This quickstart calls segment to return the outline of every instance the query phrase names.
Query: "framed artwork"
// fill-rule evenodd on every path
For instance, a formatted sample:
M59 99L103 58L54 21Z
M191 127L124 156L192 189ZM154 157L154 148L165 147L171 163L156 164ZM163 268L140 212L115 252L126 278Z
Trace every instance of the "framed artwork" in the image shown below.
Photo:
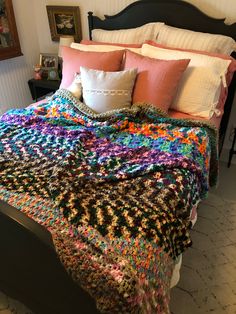
M17 31L14 13L13 9L12 0L0 0L0 60L2 60L19 56L23 55L22 54L20 44Z
M68 35L73 36L76 42L79 42L81 39L81 27L80 12L79 7L75 6L46 6L47 10L48 17L51 35L52 40L55 41L59 41L60 36L64 36Z

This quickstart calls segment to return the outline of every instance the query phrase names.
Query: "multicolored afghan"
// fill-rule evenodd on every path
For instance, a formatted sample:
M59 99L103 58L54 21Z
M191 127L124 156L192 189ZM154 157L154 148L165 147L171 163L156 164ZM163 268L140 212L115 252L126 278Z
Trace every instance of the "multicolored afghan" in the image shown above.
M215 131L211 127L194 122L170 119L150 105L137 105L130 108L98 115L78 101L68 92L61 90L41 106L17 110L11 110L0 118L0 197L48 228L52 234L56 248L63 263L74 279L96 299L98 308L102 313L168 313L169 291L170 280L175 258L191 244L189 233L190 224L189 215L192 208L207 195L209 184L214 184L217 176L216 146Z

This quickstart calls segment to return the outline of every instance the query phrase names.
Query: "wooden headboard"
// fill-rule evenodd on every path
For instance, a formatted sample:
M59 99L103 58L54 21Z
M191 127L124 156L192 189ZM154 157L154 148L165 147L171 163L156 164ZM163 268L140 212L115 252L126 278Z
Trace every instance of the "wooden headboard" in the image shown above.
M140 0L129 5L123 10L117 14L112 16L105 15L105 20L93 15L93 11L88 13L89 31L90 39L92 39L92 29L101 29L112 30L132 28L137 27L150 22L163 22L171 26L188 29L190 30L204 32L227 35L235 39L236 41L236 23L227 26L224 22L225 19L216 19L208 16L192 5L181 0ZM225 111L221 123L219 134L219 150L222 150L224 140L234 97L236 86L236 75L235 73L232 82L230 86L225 106ZM236 57L236 53L234 53L233 57Z

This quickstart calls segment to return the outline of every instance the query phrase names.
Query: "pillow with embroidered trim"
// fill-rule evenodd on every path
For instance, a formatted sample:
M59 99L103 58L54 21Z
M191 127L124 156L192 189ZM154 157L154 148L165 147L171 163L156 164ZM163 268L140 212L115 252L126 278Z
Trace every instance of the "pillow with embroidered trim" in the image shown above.
M148 103L153 105L157 107L166 112L168 112L168 110L176 93L177 87L182 76L187 67L190 60L186 58L187 59L181 60L161 60L161 57L159 60L152 58L146 57L136 53L127 50L125 56L124 69L137 68L138 72L133 94L132 103Z
M174 50L168 47L162 48L147 44L143 44L141 51L143 55L153 58L168 60L190 59L189 66L183 75L177 90L176 96L173 101L170 108L179 111L193 115L203 117L209 119L215 114L213 113L219 114L217 107L221 91L222 84L226 85L226 81L225 77L229 66L232 60L227 60L207 55L186 51Z
M131 104L132 93L135 81L137 70L133 69L123 71L113 72L108 72L90 69L84 67L80 67L81 78L83 94L83 102L89 107L93 110L98 113L102 113L108 111L125 108L130 108Z

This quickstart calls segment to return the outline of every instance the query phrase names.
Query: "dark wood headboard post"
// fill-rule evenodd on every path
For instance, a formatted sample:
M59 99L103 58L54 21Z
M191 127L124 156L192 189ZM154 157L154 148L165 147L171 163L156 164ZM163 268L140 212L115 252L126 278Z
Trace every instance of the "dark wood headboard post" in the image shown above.
M223 147L224 142L227 130L227 127L231 127L227 124L229 123L230 115L233 103L236 90L236 74L235 72L231 83L228 90L228 95L225 104L224 109L224 113L221 122L219 134L219 154L221 154Z
M91 11L88 12L88 17L89 31L89 39L92 40L92 36L93 22L93 12Z

